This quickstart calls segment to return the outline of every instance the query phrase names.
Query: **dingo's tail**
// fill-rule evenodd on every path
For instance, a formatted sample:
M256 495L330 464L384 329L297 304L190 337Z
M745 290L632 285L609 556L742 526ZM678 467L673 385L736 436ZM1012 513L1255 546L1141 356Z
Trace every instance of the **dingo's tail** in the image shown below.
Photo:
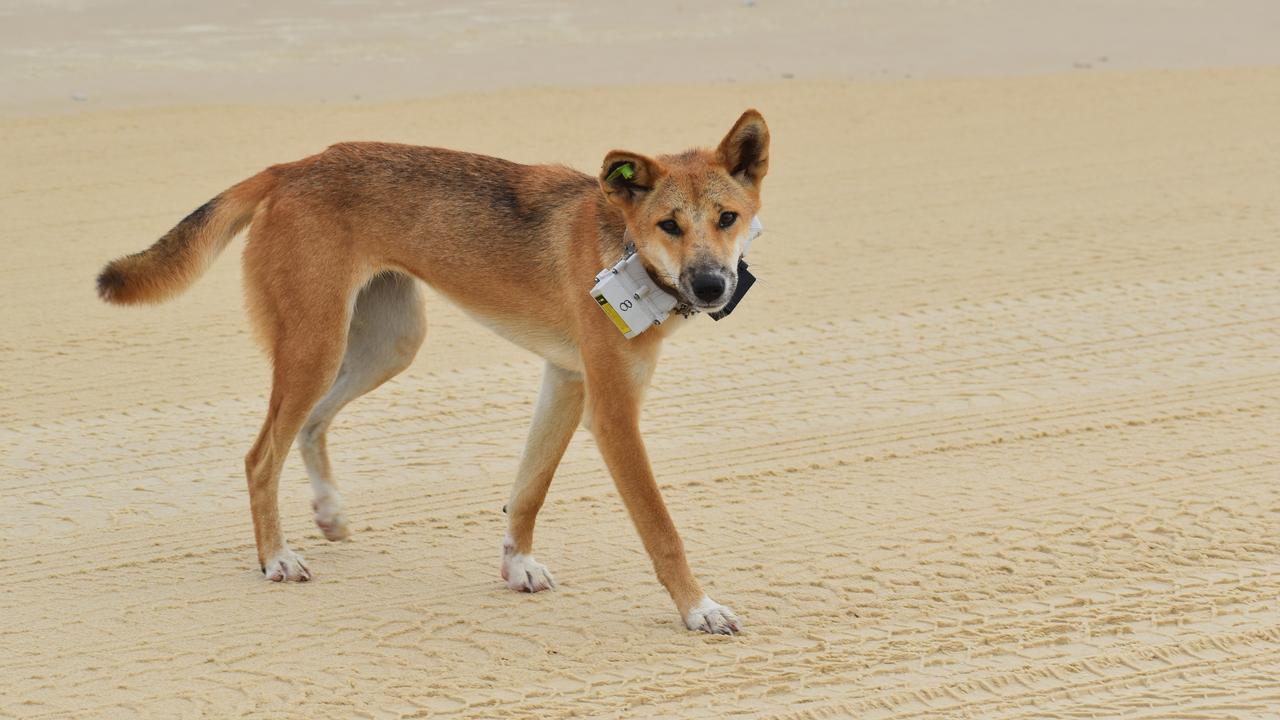
M104 301L117 304L156 303L166 300L184 290L198 279L234 236L250 222L257 207L275 186L275 174L269 169L233 186L191 213L146 250L114 260L106 265L97 278L98 294Z

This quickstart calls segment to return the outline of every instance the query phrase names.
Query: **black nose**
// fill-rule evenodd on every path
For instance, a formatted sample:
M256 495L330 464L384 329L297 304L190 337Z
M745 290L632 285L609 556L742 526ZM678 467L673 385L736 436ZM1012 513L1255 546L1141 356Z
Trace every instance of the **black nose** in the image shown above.
M719 273L703 273L695 276L691 283L694 294L700 300L704 302L711 302L718 299L723 295L725 288L725 279Z

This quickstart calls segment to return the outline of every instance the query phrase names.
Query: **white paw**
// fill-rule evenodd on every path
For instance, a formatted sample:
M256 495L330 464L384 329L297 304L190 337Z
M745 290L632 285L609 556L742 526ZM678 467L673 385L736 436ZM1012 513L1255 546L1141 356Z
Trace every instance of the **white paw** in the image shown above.
M343 510L342 498L335 492L320 499L313 500L312 505L316 524L326 538L331 541L339 541L348 539L350 534Z
M705 595L698 605L691 609L685 618L687 629L714 634L723 634L730 635L741 632L742 624L732 610L713 601Z
M514 547L508 543L504 543L504 548L501 576L506 582L509 588L516 591L533 593L554 588L556 583L549 570L530 555L515 552Z
M286 548L274 555L265 565L263 569L264 574L267 579L274 582L294 581L299 582L305 582L311 580L312 576L310 571L306 566L301 556Z

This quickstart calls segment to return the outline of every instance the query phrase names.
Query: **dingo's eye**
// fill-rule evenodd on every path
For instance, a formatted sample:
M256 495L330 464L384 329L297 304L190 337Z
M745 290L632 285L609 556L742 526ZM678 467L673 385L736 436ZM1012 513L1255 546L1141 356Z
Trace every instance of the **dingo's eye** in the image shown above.
M669 219L658 222L658 225L663 231L672 236L678 236L682 235L682 230L676 221Z
M733 225L739 215L735 212L727 211L722 213L721 214L719 220L719 226L722 230Z

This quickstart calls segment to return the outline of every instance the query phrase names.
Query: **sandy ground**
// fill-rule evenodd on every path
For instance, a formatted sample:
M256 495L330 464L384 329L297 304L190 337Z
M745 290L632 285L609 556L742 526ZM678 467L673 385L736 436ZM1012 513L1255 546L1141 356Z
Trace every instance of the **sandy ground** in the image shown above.
M304 99L344 104L528 87L753 82L784 79L833 80L1056 73L1090 69L1152 69L1280 65L1280 12L1274 0L647 0L625 4L584 0L272 0L267 6L257 0L147 2L143 0L6 0L0 7L0 112L60 112L155 103L226 102L289 103Z
M90 107L51 114L35 97L0 122L0 217L4 218L0 308L0 717L860 717L1276 717L1280 691L1280 132L1280 69L1130 69L1013 77L769 79L615 88L517 88L389 102L320 103L316 96L219 106ZM714 142L746 105L761 107L775 132L762 238L752 250L760 285L728 321L698 320L671 341L646 408L645 438L695 567L714 596L744 616L747 634L719 639L684 632L652 573L587 433L574 439L540 519L538 556L553 568L561 588L531 597L508 592L497 576L504 501L533 403L540 363L431 297L429 338L416 366L341 415L330 444L356 533L352 543L327 544L310 523L306 477L293 457L281 485L286 531L317 575L310 585L269 585L256 569L240 462L264 413L267 370L242 317L235 246L189 294L156 309L106 308L92 296L92 277L104 259L143 247L206 198L262 167L353 137L429 143L590 169L615 145L658 152Z

